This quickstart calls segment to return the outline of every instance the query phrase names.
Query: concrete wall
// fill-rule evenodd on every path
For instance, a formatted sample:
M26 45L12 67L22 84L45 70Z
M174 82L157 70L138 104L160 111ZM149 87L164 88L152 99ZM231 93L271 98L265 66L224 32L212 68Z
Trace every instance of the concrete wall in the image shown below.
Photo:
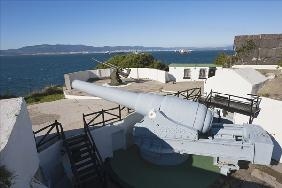
M247 68L260 69L275 70L277 69L277 66L278 65L250 65L244 64L246 65L233 65L232 68ZM280 66L278 69L282 70L280 69L282 69Z
M110 77L110 75L112 71L111 69L97 69L95 70L90 70L82 71L71 73L69 73L64 75L66 88L69 90L71 89L71 84L73 80L79 80L86 81L90 78L105 78Z
M235 95L242 96L246 96L252 92L252 85L231 69L218 69L215 76L207 79L204 86L204 93L208 93L212 90L218 92Z
M107 157L113 157L113 153L115 150L122 149L126 149L128 146L133 144L133 138L131 138L132 134L133 125L144 117L139 114L135 113L131 114L125 119L117 124L105 126L97 129L92 130L91 133L99 151L104 161Z
M48 181L49 186L53 186L58 182L61 180L64 175L63 169L61 168L62 166L62 155L61 151L63 147L62 141L59 141L54 144L50 146L44 150L39 153L40 164L41 168L43 171L45 176Z
M37 152L30 119L27 110L25 101L21 98L14 99L0 100L1 112L0 123L1 137L1 142L0 159L1 165L5 165L8 170L13 173L14 177L14 184L11 186L14 188L25 188L30 187L31 180L39 167L39 160Z
M282 118L281 113L282 115L282 101L280 101L268 98L262 97L262 100L260 105L261 109L260 113L259 113L258 117L253 120L253 124L255 124L259 125L265 129L274 139L273 138L274 146L274 151L272 157L274 159L278 161L282 162L281 153L282 155L282 125L281 127ZM249 119L249 117L240 114L234 113L234 123L238 124L247 123Z
M90 70L82 71L66 74L64 75L66 88L69 90L71 89L71 84L73 80L79 80L86 81L90 78L109 78L112 71L112 69L97 69L95 70ZM162 83L166 83L168 80L168 73L165 71L160 70L156 69L144 68L131 68L131 71L129 77L134 78L147 79L154 80L158 81Z
M165 71L156 69L146 68L131 68L131 71L129 77L131 78L140 79L138 78L147 79L158 81L162 83L166 83L168 78L168 73Z

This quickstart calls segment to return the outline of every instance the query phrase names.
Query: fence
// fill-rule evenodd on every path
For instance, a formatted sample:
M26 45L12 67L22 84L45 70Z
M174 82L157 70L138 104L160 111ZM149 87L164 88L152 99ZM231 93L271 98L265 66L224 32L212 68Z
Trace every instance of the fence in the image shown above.
M42 151L45 147L47 147L56 141L62 138L64 138L64 134L62 125L56 119L55 122L36 131L33 131L37 149L38 152ZM46 132L43 136L39 136L37 140L36 136L37 135L47 129L48 129L47 134ZM55 127L56 131L56 132L51 134L55 134L54 135L50 135L51 132Z
M119 105L117 107L108 109L107 110L101 109L103 110L92 113L86 114L83 113L83 117L84 125L89 126L104 126L109 123L111 123L122 120L122 112L126 110L128 114L132 112L133 112L133 110L129 108ZM108 116L107 118L105 117Z

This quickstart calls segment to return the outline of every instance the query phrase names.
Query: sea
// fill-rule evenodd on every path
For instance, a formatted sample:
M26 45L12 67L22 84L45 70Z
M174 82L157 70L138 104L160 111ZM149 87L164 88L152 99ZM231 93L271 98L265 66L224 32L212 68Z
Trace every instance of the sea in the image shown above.
M101 53L91 53L87 54L72 54L50 55L30 55L8 56L0 56L0 95L6 95L25 96L32 92L42 90L44 87L54 85L64 85L64 74L83 70L94 69L97 63L90 59L93 57L101 61L105 61L115 55L116 53L107 54ZM181 64L185 63L196 64L207 64L212 63L218 55L223 52L218 50L212 50L208 51L193 51L188 54L182 54L171 51L159 51L149 52L158 60L166 64L177 63ZM232 54L232 51L225 51L223 53Z

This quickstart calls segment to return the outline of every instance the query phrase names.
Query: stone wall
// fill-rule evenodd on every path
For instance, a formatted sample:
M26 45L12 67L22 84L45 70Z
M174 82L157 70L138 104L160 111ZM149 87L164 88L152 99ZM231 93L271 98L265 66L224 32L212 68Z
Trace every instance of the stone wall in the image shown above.
M259 35L247 35L235 36L234 43L234 49L239 48L246 43L247 40L251 40L255 43L256 47L247 57L242 60L244 61L238 64L269 64L267 65L273 64L277 64L280 59L282 59L282 34L261 34Z

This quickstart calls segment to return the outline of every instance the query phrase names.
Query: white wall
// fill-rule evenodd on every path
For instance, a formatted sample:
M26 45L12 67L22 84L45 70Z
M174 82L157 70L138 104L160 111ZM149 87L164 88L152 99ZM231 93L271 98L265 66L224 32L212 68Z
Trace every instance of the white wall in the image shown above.
M132 128L135 123L139 121L144 117L139 114L135 113L128 115L127 118L115 125L109 125L96 129L92 130L91 133L98 149L104 161L107 157L113 157L113 153L115 150L122 149L126 149L127 147L133 143L133 139L131 138L132 134Z
M278 161L282 162L281 154L282 152L282 148L281 150L282 144L282 101L275 100L273 99L262 97L262 100L260 106L261 110L258 116L258 117L253 120L253 124L256 124L261 126L262 127L275 139L274 144L274 150L272 158L273 158ZM247 123L249 119L249 117L239 114L234 114L234 123L238 124Z
M276 70L277 69L277 65L233 65L232 68L250 68L259 69L263 69ZM280 67L279 69L281 70L282 68Z
M14 99L0 100L1 112L0 128L1 132L1 144L0 159L1 165L5 165L8 170L15 176L14 181L13 188L23 188L30 187L30 183L32 178L36 172L39 166L39 160L37 152L30 119L27 110L25 101L21 98Z
M71 84L73 80L77 80L86 81L90 78L103 78L110 77L110 75L112 71L111 69L96 69L94 70L88 70L71 73L69 73L64 75L66 88L69 90L71 89Z
M166 83L167 82L168 74L166 71L156 69L146 68L130 68L131 70L129 77L137 79L148 79L158 81L162 83Z
M252 92L252 84L245 80L235 72L231 69L227 69L223 68L225 69L218 69L215 76L207 79L204 86L204 92L208 94L211 90L222 93L235 95L245 97Z
M71 84L73 80L77 80L86 81L90 78L105 78L110 77L110 75L112 71L112 69L98 69L94 70L90 70L82 71L66 74L64 75L66 88L69 90L71 89ZM148 79L158 81L162 83L166 83L168 80L168 73L165 71L160 70L156 69L144 68L130 68L131 70L129 77L133 78Z
M58 141L50 146L39 153L40 165L42 170L43 170L45 176L46 176L49 185L54 185L61 180L64 174L63 173L61 168L60 170L60 166L62 162L62 154L61 152L63 145L62 141Z
M208 75L209 67L169 67L169 74L173 76L176 80L175 80L176 82L191 81L202 81L205 79L199 79L199 75L200 69L206 69L206 77L208 77ZM191 71L191 79L183 79L184 75L184 69L190 69ZM221 69L222 68L218 68L216 69ZM215 75L216 73L217 75L217 70L216 71Z

